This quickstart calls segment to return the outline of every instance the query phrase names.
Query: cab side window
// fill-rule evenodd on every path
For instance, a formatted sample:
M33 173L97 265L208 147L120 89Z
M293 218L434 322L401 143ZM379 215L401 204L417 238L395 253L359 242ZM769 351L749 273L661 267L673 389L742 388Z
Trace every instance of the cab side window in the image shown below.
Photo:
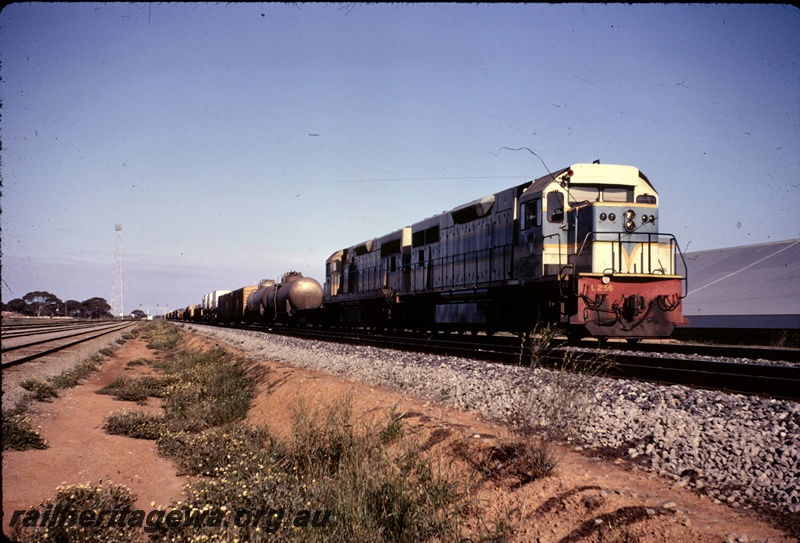
M541 226L541 199L536 199L522 204L522 222L521 229L524 230L532 228L535 226Z
M563 222L564 216L564 198L562 193L557 191L553 191L547 194L548 220L550 222Z
M636 203L652 204L656 204L656 197L653 195L648 194L644 194L636 197Z

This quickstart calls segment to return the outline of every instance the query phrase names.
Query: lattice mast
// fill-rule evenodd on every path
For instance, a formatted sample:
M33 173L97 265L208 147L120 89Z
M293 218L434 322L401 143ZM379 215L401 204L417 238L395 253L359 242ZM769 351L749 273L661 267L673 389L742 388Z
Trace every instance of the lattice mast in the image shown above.
M112 287L111 304L111 311L114 317L124 317L123 280L122 243L122 224L115 224L115 248Z

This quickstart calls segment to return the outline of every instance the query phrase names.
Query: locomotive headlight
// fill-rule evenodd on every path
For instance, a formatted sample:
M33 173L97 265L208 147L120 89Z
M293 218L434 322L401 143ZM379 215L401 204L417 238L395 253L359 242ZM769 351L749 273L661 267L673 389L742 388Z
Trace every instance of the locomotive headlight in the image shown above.
M642 217L642 221L643 223L647 223L649 219L647 215L643 215Z
M599 216L600 221L605 221L607 217L606 213L601 213Z
M627 220L625 223L624 227L626 230L627 231L633 231L635 228L635 223L631 220Z
M626 220L631 221L635 218L636 214L632 209L630 209L625 212L625 216L624 214Z
M652 215L650 215L649 220L652 223L656 222L655 221L655 217Z
M614 221L616 220L616 215L614 213L610 213L609 216L609 220L613 222Z

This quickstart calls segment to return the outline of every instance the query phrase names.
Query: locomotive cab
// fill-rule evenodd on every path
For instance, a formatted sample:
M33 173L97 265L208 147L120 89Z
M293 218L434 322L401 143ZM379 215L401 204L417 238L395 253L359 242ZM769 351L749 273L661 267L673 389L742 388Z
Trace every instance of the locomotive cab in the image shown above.
M533 182L519 198L520 234L516 254L516 274L521 280L539 284L538 292L558 293L560 320L573 336L591 335L599 337L668 337L676 325L684 322L680 309L685 280L676 269L676 253L681 254L674 236L658 232L658 194L646 177L637 169L629 166L595 164L575 165Z

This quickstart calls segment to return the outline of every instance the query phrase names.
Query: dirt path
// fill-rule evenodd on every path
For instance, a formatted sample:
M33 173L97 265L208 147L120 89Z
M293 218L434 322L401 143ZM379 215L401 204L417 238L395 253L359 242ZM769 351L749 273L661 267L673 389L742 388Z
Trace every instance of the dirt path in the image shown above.
M502 512L514 529L515 541L567 542L574 541L700 542L741 541L796 542L747 511L731 509L621 461L611 462L587 457L565 448L555 450L560 460L556 475L514 489L510 483L485 482L477 486L479 499L495 511ZM138 497L138 506L145 510L183 498L182 487L188 479L177 476L174 464L157 456L154 442L107 435L101 427L107 413L124 409L159 410L153 398L147 407L113 400L110 396L99 395L94 392L120 375L137 376L151 371L148 366L125 367L130 359L155 356L140 340L131 340L82 385L64 392L51 404L35 404L39 413L31 417L35 426L39 424L51 447L45 451L3 452L3 524L5 533L11 513L17 509L26 509L54 495L59 484L110 482L127 485ZM367 420L385 419L393 406L405 412L409 428L417 434L423 446L449 463L455 450L477 452L501 442L508 435L505 428L438 404L406 397L392 390L350 382L329 375L268 362L271 371L250 413L251 423L266 423L277 436L288 435L294 407L299 398L311 406L331 403L349 394L355 418ZM207 345L209 340L195 335L189 343L196 346ZM470 470L462 463L464 474Z
M137 506L147 510L152 509L150 503L167 504L183 498L182 488L187 478L177 477L174 463L158 456L154 441L133 439L107 434L102 428L104 418L113 411L130 410L157 412L161 409L152 398L147 406L139 406L131 402L121 402L95 392L118 377L142 375L150 371L148 366L125 367L128 361L140 357L154 358L154 353L146 348L143 341L135 339L127 342L114 358L108 360L80 386L60 391L60 397L49 403L33 403L36 413L30 417L34 426L41 426L41 435L50 444L47 450L17 451L3 451L2 470L3 518L4 533L8 532L8 523L13 511L35 507L43 500L53 497L60 484L104 483L125 484L138 498Z

